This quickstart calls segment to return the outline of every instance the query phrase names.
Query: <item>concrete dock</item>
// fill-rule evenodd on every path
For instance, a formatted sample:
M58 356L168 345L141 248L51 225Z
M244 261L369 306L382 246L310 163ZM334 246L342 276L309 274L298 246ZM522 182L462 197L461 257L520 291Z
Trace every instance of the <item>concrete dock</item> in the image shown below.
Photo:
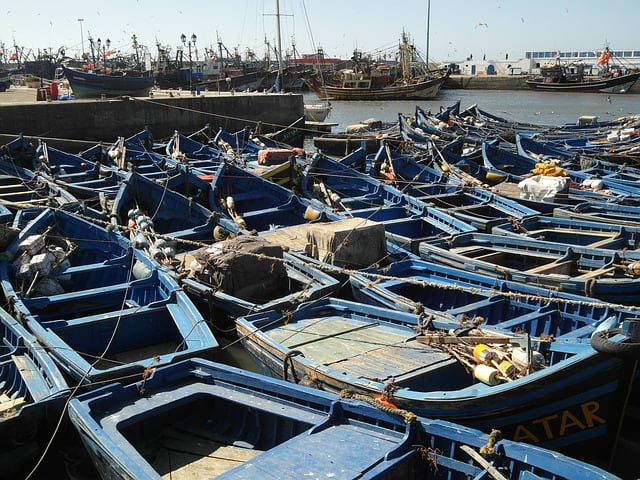
M477 74L475 75L450 75L443 87L444 89L495 90L528 90L531 88L526 84L526 80L534 78L534 76L528 75L498 75ZM640 82L636 82L628 93L640 93Z
M115 141L118 136L130 136L148 126L156 138L167 137L177 130L183 133L190 133L209 124L215 129L220 128L231 131L242 129L246 126L253 128L260 123L262 133L272 132L293 124L304 116L304 103L302 94L231 93L205 92L195 95L187 91L153 91L149 97L126 97L114 99L89 99L38 101L38 89L12 86L9 90L0 93L0 143L4 143L21 133L28 137L46 137L50 139L72 139L79 142ZM59 94L66 94L63 88Z

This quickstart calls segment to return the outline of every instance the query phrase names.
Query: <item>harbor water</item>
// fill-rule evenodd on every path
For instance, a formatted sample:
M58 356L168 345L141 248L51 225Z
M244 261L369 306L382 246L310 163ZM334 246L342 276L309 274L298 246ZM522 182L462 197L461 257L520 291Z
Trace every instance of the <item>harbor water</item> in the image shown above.
M419 101L369 101L359 102L331 101L332 110L326 121L339 124L332 131L343 131L348 126L369 118L373 118L386 122L395 122L399 113L413 115L416 105L435 114L441 106L448 106L459 100L463 109L475 104L480 108L490 113L512 120L549 125L556 125L576 122L580 116L598 116L600 121L607 121L626 116L640 114L640 94L628 94L610 95L598 93L550 93L521 90L442 90L436 99ZM305 103L318 103L318 98L312 93L304 93Z

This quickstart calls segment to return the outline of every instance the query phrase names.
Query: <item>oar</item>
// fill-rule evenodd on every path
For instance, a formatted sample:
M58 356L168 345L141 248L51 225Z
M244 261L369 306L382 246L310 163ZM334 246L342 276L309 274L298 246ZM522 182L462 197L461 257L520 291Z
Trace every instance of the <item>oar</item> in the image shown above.
M496 480L510 480L504 476L489 462L485 459L477 452L467 445L461 445L460 448L470 456L484 468L490 476Z

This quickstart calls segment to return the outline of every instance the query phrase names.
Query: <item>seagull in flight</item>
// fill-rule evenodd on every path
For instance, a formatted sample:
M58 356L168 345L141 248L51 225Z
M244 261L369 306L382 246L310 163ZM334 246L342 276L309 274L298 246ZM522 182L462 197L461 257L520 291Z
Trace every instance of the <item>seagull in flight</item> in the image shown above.
M482 26L487 27L488 29L488 24L486 23L479 23L474 27L476 28Z

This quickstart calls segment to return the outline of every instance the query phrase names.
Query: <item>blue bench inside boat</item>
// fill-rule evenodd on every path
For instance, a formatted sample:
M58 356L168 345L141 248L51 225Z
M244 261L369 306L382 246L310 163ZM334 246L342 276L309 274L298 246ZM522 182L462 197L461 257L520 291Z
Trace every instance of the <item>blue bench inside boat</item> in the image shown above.
M168 281L166 275L155 269L149 277L129 282L91 286L85 290L32 298L23 298L22 302L33 313L37 312L38 318L42 321L55 318L75 318L86 312L100 312L118 310L126 306L128 301L130 305L152 306L156 304L163 304L174 301L177 285Z

